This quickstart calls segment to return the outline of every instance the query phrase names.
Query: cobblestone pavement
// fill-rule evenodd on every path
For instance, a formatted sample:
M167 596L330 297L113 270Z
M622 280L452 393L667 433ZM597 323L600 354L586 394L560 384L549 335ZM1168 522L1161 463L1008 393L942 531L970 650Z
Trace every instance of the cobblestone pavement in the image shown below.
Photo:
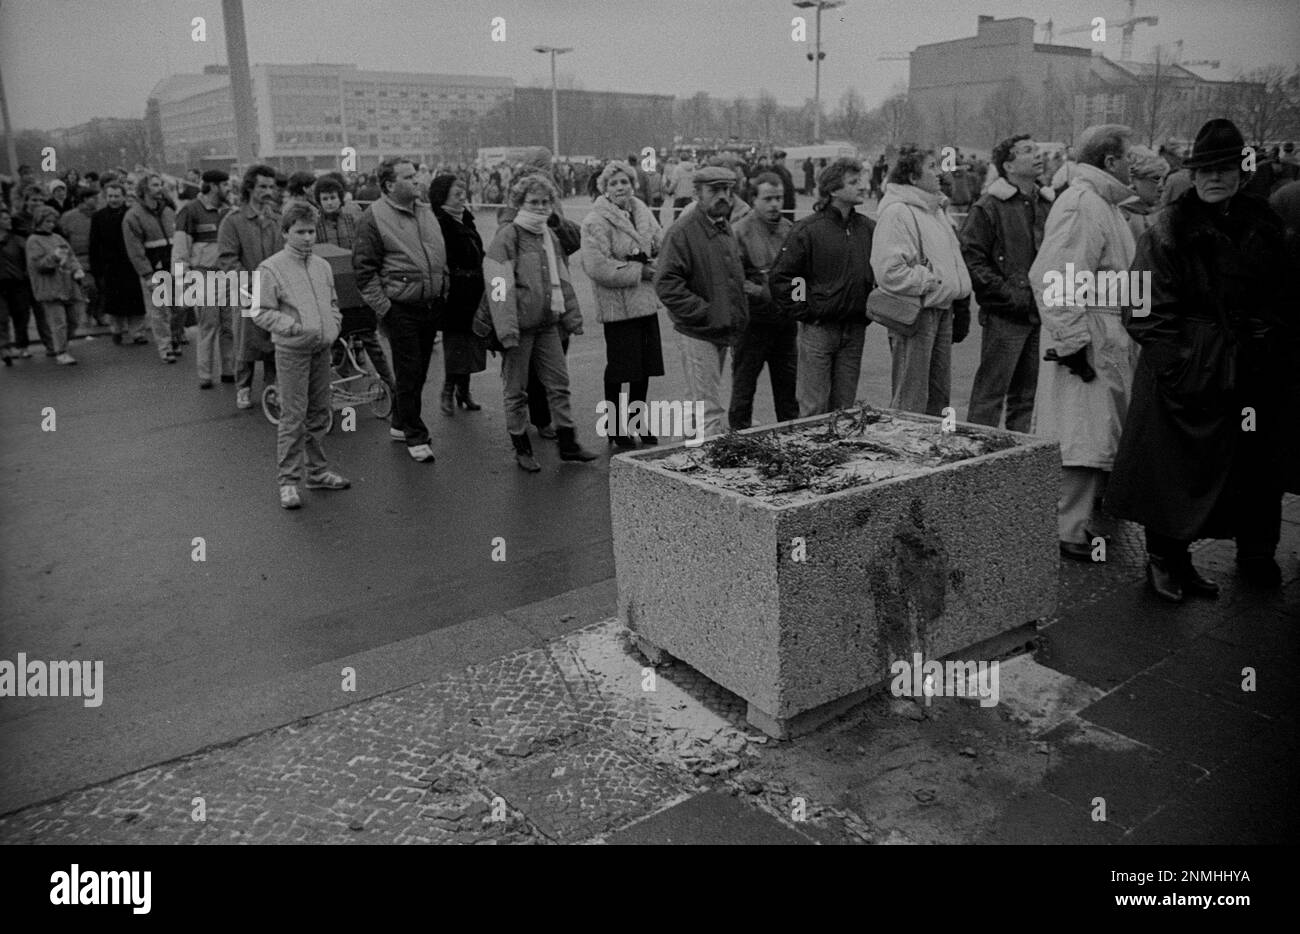
M719 792L739 799L745 812L797 840L821 843L1057 842L1280 842L1297 829L1297 810L1285 778L1295 767L1296 623L1300 616L1300 501L1290 498L1280 555L1287 581L1283 591L1260 595L1231 580L1231 543L1202 543L1196 562L1225 580L1224 598L1173 609L1155 604L1141 585L1140 540L1130 527L1116 535L1105 567L1063 564L1060 615L1042 624L1037 652L1003 661L1000 703L991 709L963 699L935 698L927 705L880 695L812 734L787 742L772 742L744 724L745 703L682 663L649 668L616 619L593 624L545 645L144 770L0 817L0 843L570 843L630 840L654 843L660 817ZM1238 683L1245 664L1260 669L1261 690L1243 695ZM1098 796L1108 800L1106 820L1092 817Z

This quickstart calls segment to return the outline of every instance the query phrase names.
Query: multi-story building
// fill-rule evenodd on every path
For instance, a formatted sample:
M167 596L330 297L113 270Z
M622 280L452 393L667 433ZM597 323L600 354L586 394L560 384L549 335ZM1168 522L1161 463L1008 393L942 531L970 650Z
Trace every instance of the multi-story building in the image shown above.
M508 77L412 73L361 70L352 65L320 64L283 65L261 64L251 68L258 133L257 158L284 170L338 168L345 146L356 150L358 171L373 168L384 156L400 154L424 161L447 155L448 148L462 149L475 144L465 130L500 102L513 99L514 81ZM228 71L224 66L209 66L203 75L173 75L162 81L152 92L149 113L156 113L166 163L175 168L224 159L234 162L235 132Z
M1257 87L1246 82L1210 80L1171 61L1144 62L1114 61L1084 48L1034 42L1035 21L1025 16L999 20L989 16L978 16L976 36L919 46L911 53L909 99L921 121L919 140L938 146L951 145L987 153L997 140L1013 132L1029 132L1042 141L1072 142L1086 126L1104 123L1131 125L1139 142L1158 144L1171 137L1190 137L1206 118L1232 113L1235 102Z
M1188 143L1207 119L1233 114L1243 96L1257 91L1259 86L1250 82L1210 80L1174 62L1116 62L1098 55L1085 92L1075 99L1075 132L1099 123L1120 123L1132 127L1137 141L1155 146L1170 140Z
M1073 97L1088 85L1092 56L1088 49L1034 42L1035 21L1024 16L1001 20L980 15L975 36L919 46L910 54L909 99L921 121L920 140L939 146L954 146L988 152L996 141L1015 130L1033 133L1043 140L1059 140L1071 133Z

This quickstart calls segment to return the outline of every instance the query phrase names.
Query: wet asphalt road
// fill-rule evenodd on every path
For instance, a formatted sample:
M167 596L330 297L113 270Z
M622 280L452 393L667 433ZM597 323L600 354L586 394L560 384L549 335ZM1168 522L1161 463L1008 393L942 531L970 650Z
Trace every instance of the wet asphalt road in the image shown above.
M613 576L606 455L590 465L560 463L553 442L533 440L544 472L528 476L515 467L504 425L497 359L473 383L483 411L446 417L437 408L442 372L441 346L435 353L423 403L438 463L417 464L387 435L387 424L361 408L354 433L334 429L325 442L331 463L354 482L348 492L303 491L304 508L292 513L278 508L272 427L256 408L236 410L233 384L198 390L191 343L182 362L165 367L149 346L117 347L104 337L71 345L81 365L60 368L40 355L0 371L0 469L6 479L0 497L0 659L90 659L104 662L104 704L88 709L76 698L0 698L0 814L74 788L410 682L420 671L401 662L415 644L435 646L431 654L467 663L518 647L500 627L459 625L607 581ZM573 263L587 331L570 346L569 362L579 437L595 448L595 406L601 397L604 345L589 284ZM870 328L859 397L887 403L888 352L883 330ZM684 381L672 329L661 321L668 374L651 382L651 398L684 398ZM954 355L954 403L963 417L978 350L978 326ZM360 657L358 694L340 692L340 666ZM774 420L765 373L755 403L756 424ZM55 410L56 431L40 430L44 408ZM567 201L569 215L580 221L586 198ZM506 540L506 561L491 560L496 537ZM554 627L578 627L590 618L580 612ZM192 561L195 538L203 538L207 560ZM479 215L486 240L494 228L490 215Z

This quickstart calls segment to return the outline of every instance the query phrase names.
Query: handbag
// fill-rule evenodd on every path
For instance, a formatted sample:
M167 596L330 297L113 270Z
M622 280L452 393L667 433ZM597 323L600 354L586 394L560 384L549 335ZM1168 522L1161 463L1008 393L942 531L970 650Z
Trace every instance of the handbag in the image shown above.
M881 324L891 331L903 337L913 337L919 329L919 314L923 307L923 300L918 296L899 295L878 286L869 293L866 305L866 314L870 320ZM913 213L913 220L916 225L918 248L920 252L920 265L928 267L929 263L925 256L918 222Z

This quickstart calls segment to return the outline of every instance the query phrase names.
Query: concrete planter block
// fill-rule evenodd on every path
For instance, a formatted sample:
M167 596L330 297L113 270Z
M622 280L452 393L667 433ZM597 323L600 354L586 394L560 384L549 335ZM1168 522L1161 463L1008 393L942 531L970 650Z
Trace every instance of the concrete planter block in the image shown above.
M680 659L749 702L751 724L780 737L816 726L818 708L834 716L849 698L889 680L891 664L921 652L926 659L951 656L1055 611L1058 565L1056 514L1060 463L1057 443L975 426L962 426L963 433L988 433L1016 440L1015 447L786 505L774 505L656 464L683 447L674 445L621 455L610 461L611 509L620 616L638 640ZM747 433L781 431L830 419L820 416ZM936 431L939 419L890 411L893 418L917 421ZM796 538L806 542L805 561L792 559Z

